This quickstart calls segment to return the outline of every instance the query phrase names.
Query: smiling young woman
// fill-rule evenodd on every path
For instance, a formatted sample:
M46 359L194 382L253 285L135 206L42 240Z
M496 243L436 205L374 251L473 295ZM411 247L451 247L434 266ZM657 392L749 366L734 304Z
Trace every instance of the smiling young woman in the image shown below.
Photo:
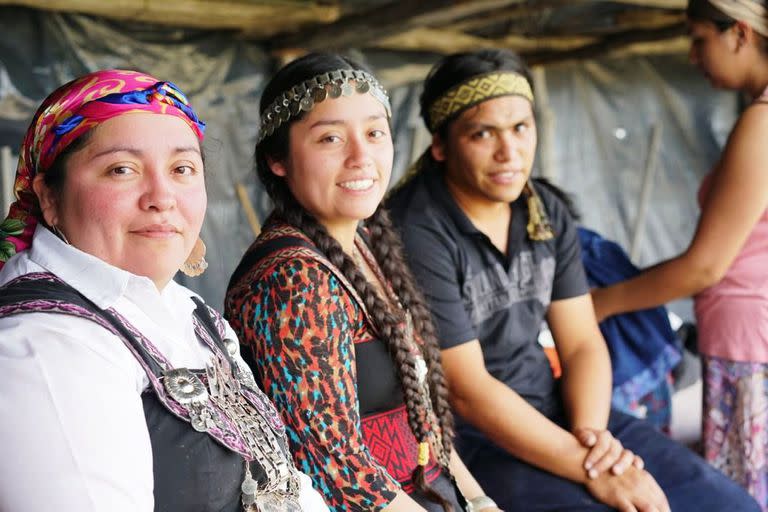
M462 511L464 495L482 511L498 510L482 491L453 451L451 415L430 317L404 263L400 244L380 203L389 183L393 158L388 95L374 77L352 61L333 54L310 54L284 67L269 81L261 100L261 133L256 149L257 172L274 203L274 211L232 277L226 299L226 315L239 334L261 385L277 404L288 427L297 465L308 470L332 510Z

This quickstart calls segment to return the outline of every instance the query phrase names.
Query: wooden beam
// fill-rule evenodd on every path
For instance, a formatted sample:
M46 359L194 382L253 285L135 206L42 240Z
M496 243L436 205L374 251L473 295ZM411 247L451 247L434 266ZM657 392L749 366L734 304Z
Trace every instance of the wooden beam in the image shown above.
M282 31L290 30L307 23L331 23L340 17L340 9L338 5L323 3L313 0L277 0L254 2L239 0L186 0L182 1L148 0L0 0L0 5L15 5L51 11L74 12L120 20L145 22L163 25L211 29L230 29L241 30L264 37Z
M626 46L613 49L608 51L605 55L612 57L660 55L668 55L673 54L686 55L690 47L690 39L687 35L664 40L633 43Z
M595 42L597 38L584 36L556 37L543 37L539 38L515 36L509 36L493 39L479 37L451 30L445 30L424 28L409 31L376 42L373 46L389 50L400 51L424 51L445 54L482 48L507 48L519 52L550 51L558 51L571 50Z
M564 51L580 51L589 45L604 46L619 45L650 41L658 38L659 30L664 40L670 27L675 25L674 35L678 35L679 28L686 22L682 13L654 10L649 12L644 11L633 14L623 14L617 17L618 26L607 36L564 35L547 37L527 37L512 35L499 38L485 38L453 30L455 25L451 25L451 30L420 28L397 34L376 42L371 46L396 51L424 51L442 54L464 51L485 47L494 48L507 48L522 54L540 54Z
M685 12L681 12L663 9L630 9L615 16L615 20L620 32L629 28L634 29L652 29L671 25L677 23L684 23L686 20Z
M659 8L685 10L689 0L610 0L615 3L636 5L644 7L655 7Z
M442 25L461 18L483 12L487 13L517 3L522 3L526 0L474 0L470 2L459 0L399 0L372 9L352 14L333 23L321 25L313 28L275 38L266 42L270 50L301 47L310 50L322 50L366 46L372 41L384 38L406 30Z
M511 49L523 56L530 65L540 65L569 60L579 60L595 58L603 55L616 56L686 53L690 45L684 22L672 25L650 30L634 30L601 38L530 38L510 37L498 39L485 39L467 35L431 29L415 30L401 36L389 38L373 46L378 48L403 51L413 50L422 51L426 50L443 54L474 49L482 47ZM388 88L423 79L430 66L425 64L405 66L401 69L381 69L376 72Z
M591 3L587 0L529 0L528 2L520 3L494 11L492 17L482 13L464 18L451 24L451 29L457 31L469 31L478 29L500 21L507 22L521 19L538 17L559 7L570 6L576 4Z
M581 47L566 51L551 51L523 53L528 63L532 65L550 63L555 61L588 59L640 43L658 42L663 40L679 38L687 33L686 23L676 23L669 26L651 30L642 30L630 31L618 34L606 36L598 41Z
M604 49L604 53L596 53L591 57L611 57L616 58L634 56L665 55L674 54L685 54L688 50L691 41L686 35L674 38L652 41L638 42L618 47ZM397 87L423 82L432 66L430 63L409 64L388 68L377 68L376 75L387 89L393 89ZM573 57L567 52L557 52L558 58L554 58L548 61L545 66L555 64L561 61L567 61ZM532 65L534 69L540 65Z

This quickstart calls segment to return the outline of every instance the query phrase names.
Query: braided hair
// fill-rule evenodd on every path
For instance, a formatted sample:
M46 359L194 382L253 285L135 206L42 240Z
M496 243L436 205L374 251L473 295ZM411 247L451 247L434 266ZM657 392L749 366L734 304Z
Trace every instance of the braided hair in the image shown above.
M447 387L440 361L440 354L430 312L407 267L402 244L391 223L387 212L381 205L365 223L370 235L371 251L384 276L390 284L400 304L399 308L383 298L365 276L354 261L322 224L295 199L284 179L271 172L268 161L287 161L289 150L289 130L291 124L302 117L298 116L281 126L257 145L255 151L256 171L274 205L274 214L283 221L297 228L307 235L330 262L342 271L364 302L375 328L387 344L402 386L410 429L419 443L430 443L431 410L438 423L436 430L440 441L438 461L446 471L450 454L453 448L453 418L448 401ZM285 90L318 74L340 69L366 70L350 59L335 54L311 53L286 65L270 80L260 100L260 107L262 112ZM424 391L417 375L417 361L413 354L412 340L407 339L404 327L407 311L411 314L415 337L419 343L427 368L428 396ZM447 512L452 510L450 503L426 483L425 466L418 464L411 477L415 486L431 500L442 505Z

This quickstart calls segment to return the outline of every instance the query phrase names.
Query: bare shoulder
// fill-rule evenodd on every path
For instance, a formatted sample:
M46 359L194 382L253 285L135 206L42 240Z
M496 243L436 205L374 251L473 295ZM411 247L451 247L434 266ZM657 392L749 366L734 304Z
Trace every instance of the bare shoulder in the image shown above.
M735 125L729 138L726 150L737 149L742 150L746 149L758 151L764 153L768 153L768 146L765 142L768 135L768 102L759 102L748 107L739 118Z
M768 103L757 103L752 105L743 112L733 129L726 145L719 167L722 172L733 177L740 176L747 179L755 185L763 185L768 178L768 172L764 172L765 163L768 159L768 143Z

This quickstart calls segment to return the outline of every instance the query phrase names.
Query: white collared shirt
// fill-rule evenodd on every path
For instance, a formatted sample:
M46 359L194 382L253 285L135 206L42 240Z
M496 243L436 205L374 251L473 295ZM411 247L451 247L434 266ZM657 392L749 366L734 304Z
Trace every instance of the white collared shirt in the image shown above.
M154 510L152 451L140 394L150 385L142 367L120 339L93 321L61 314L29 313L0 319L0 499L0 511L26 512L49 510L75 511L148 512ZM102 308L115 308L162 352L174 367L203 368L212 354L196 337L192 317L194 292L172 281L160 293L149 278L137 276L117 268L60 241L47 229L38 225L31 249L13 257L0 271L0 285L29 272L51 272ZM328 511L319 494L312 489L308 477L302 474L301 504L306 512ZM238 339L228 324L229 337Z

